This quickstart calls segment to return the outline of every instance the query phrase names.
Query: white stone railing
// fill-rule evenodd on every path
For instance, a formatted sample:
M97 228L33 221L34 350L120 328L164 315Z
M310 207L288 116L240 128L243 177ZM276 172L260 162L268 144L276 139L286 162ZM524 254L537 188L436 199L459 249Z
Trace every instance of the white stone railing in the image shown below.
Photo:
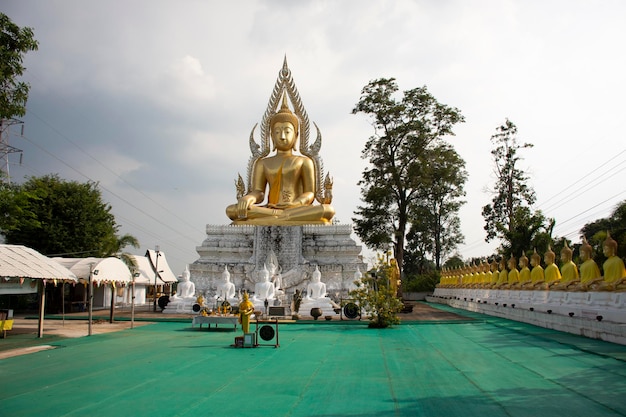
M626 292L576 292L545 290L528 291L524 290L505 290L458 288L437 288L432 296L445 299L453 299L482 304L489 304L499 306L573 317L581 317L596 320L603 320L626 325Z

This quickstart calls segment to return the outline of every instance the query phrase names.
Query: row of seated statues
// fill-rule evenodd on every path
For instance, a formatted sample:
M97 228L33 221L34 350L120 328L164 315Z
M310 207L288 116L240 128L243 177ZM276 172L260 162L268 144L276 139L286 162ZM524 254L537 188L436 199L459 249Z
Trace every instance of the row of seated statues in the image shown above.
M483 262L479 265L474 265L454 270L444 270L438 287L445 288L476 288L510 290L549 290L572 291L626 291L626 269L623 261L617 254L617 243L609 234L603 244L603 252L607 259L603 264L604 276L593 258L593 250L590 244L584 239L579 251L579 255L582 262L579 267L572 261L573 252L566 243L560 254L561 265L560 269L555 263L556 254L549 248L545 253L543 257L545 268L541 264L541 255L535 250L529 259L523 254L518 261L512 254L508 261L504 259L490 263Z
M275 264L270 263L270 271L265 264L259 272L260 280L255 283L253 295L247 297L254 304L256 309L262 310L266 305L273 305L284 293L280 274L276 269ZM171 297L166 307L167 312L171 312L183 310L191 310L193 304L197 303L199 298L195 293L195 285L190 279L190 273L187 266L178 283L176 293ZM221 305L225 300L232 306L238 305L243 299L241 291L237 292L235 285L231 280L227 266L225 266L221 276L221 280L217 286L214 298L216 304ZM304 301L314 302L327 298L326 284L321 281L321 273L317 265L304 292ZM202 296L202 304L206 304L207 300Z

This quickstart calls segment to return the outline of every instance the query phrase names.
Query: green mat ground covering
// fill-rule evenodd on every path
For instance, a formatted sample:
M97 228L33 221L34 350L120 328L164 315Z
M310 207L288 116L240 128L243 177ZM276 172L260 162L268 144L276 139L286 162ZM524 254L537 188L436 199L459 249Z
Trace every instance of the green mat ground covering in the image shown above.
M262 347L254 349L238 349L230 347L239 331L191 328L190 323L162 322L119 332L51 342L57 349L0 360L0 416L365 416L626 416L626 346L597 341L496 318L469 313L476 320L435 324L406 323L391 329L375 330L355 322L288 324L279 326L280 348Z

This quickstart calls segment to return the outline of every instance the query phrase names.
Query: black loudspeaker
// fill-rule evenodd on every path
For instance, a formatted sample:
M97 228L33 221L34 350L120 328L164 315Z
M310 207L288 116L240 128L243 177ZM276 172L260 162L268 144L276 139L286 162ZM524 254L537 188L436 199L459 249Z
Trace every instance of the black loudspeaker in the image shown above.
M199 304L195 303L194 305L193 303L192 310L195 312L200 312L201 308L201 306Z

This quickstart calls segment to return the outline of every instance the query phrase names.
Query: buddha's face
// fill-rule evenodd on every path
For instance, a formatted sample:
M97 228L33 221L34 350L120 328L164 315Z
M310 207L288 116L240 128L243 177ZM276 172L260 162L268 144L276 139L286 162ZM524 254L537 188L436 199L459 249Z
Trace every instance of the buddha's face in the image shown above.
M562 262L569 262L571 259L568 253L566 252L561 252L560 257Z
M603 252L606 257L610 257L615 255L615 251L612 245L606 244L604 245L603 246Z
M532 266L534 267L538 265L539 263L537 258L533 256L530 261L531 265Z
M288 122L277 122L272 125L271 133L272 139L275 146L279 151L286 151L291 149L294 147L296 139L296 134L295 129L292 123Z
M516 261L513 259L509 259L508 263L508 267L511 271L512 270L516 267Z
M590 253L586 250L581 249L579 252L580 257L583 262L588 260L592 257L590 257Z
M527 258L522 258L519 260L519 264L520 268L524 268L528 266L528 262Z
M554 257L552 254L546 253L544 256L544 263L545 261L546 265L550 265L550 264L554 263Z

